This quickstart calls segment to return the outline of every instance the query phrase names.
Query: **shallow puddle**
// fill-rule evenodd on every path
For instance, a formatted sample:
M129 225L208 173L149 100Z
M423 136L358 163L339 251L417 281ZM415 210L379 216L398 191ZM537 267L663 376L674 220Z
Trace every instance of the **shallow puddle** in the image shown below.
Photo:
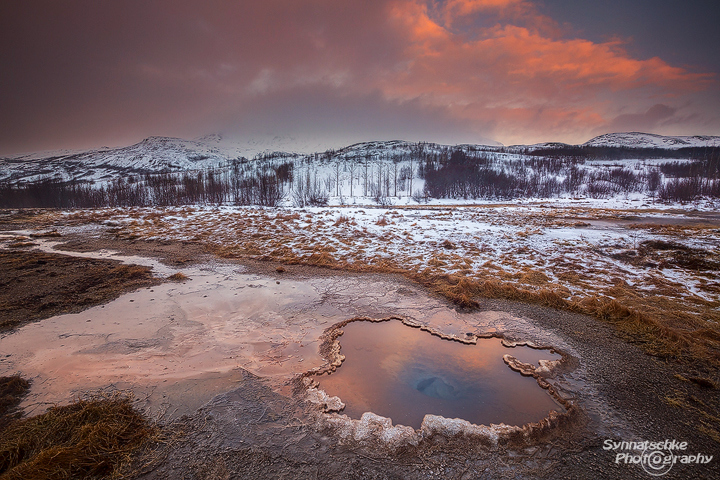
M511 370L503 361L503 355L511 354L523 362L537 364L539 359L554 360L561 357L549 351L522 347L509 348L503 346L499 338L479 339L476 345L444 340L419 329L406 326L397 320L376 323L358 321L343 327L344 333L339 340L345 361L334 373L317 377L321 388L332 396L339 396L346 406L343 412L352 418L359 419L365 411L393 419L393 423L419 428L426 413L451 418L460 418L478 425L500 424L520 425L541 420L552 410L563 412L563 408L531 377L525 377Z

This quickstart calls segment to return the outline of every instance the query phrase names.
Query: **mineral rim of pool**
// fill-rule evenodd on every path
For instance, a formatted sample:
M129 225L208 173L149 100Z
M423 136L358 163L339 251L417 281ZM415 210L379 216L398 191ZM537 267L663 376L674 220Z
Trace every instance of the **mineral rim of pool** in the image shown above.
M410 327L397 320L381 322L356 321L343 326L344 334L338 338L345 361L331 374L317 377L320 387L331 396L338 396L346 405L342 413L358 420L364 412L372 412L392 419L393 423L419 428L426 413L450 418L460 418L478 425L500 424L521 425L543 419L552 411L564 412L564 408L539 386L536 380L513 371L503 362L503 355L511 354L523 362L537 365L540 359L555 360L561 357L557 354L527 347L506 348L498 338L479 339L475 345L446 340L419 329Z

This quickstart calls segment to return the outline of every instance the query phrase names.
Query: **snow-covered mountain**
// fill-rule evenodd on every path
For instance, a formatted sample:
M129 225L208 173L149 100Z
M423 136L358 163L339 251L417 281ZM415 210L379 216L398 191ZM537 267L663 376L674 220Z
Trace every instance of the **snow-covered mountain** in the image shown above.
M291 136L269 135L256 135L251 137L241 138L229 137L222 134L210 134L198 138L195 140L216 148L231 157L241 156L251 158L264 154L278 152L309 154L325 151L329 149L337 149L344 146L334 141L330 141L315 137L304 137L300 138Z
M31 181L44 176L60 176L65 179L94 180L112 177L121 174L155 173L165 171L191 170L226 165L232 157L227 153L216 146L203 142L164 137L150 137L134 145L118 148L104 148L79 152L69 152L65 151L49 152L42 156L36 154L22 155L0 159L0 179Z
M116 148L103 148L78 152L66 151L46 152L12 156L0 159L0 180L28 182L45 177L58 177L66 180L101 181L124 175L195 170L226 167L239 160L271 156L278 161L285 159L310 158L333 161L370 159L379 161L411 156L418 152L439 152L449 147L437 144L400 141L377 141L360 143L336 149L328 156L326 152L332 145L324 146L316 139L303 143L291 137L272 137L241 140L227 139L220 135L210 135L193 140L164 137L151 137L131 146ZM706 136L672 137L641 133L615 133L598 136L580 146L679 149L685 147L720 146L720 137ZM463 145L456 146L466 151L485 151L500 154L521 154L528 150L561 148L569 146L561 143L544 143L529 146Z
M634 132L627 133L611 133L598 136L583 144L585 146L648 148L678 149L692 147L715 147L720 146L720 137L716 136L665 136L653 134Z

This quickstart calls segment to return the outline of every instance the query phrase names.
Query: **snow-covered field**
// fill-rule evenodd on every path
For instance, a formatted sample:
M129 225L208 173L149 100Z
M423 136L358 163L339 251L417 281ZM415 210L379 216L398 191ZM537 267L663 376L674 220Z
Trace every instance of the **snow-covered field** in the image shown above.
M191 207L160 209L111 210L87 212L91 216L99 214L106 218L104 224L114 226L124 235L143 239L200 241L228 252L251 253L259 256L292 255L302 258L317 252L328 253L335 261L373 265L390 263L399 267L420 271L433 262L443 273L471 275L494 271L503 278L509 275L514 278L531 269L542 271L548 279L536 286L561 285L568 274L603 273L567 286L571 292L580 293L589 289L612 287L618 275L631 284L649 291L656 290L658 281L667 282L709 301L719 292L717 282L705 282L693 272L675 268L637 268L612 258L616 252L636 249L644 242L654 240L675 242L713 254L720 251L720 238L717 229L697 227L691 224L666 233L657 223L673 224L677 214L657 212L643 213L606 209L536 205L507 204L488 206L441 206L390 208L343 207L267 209L247 207ZM86 215L82 212L66 214L76 219Z

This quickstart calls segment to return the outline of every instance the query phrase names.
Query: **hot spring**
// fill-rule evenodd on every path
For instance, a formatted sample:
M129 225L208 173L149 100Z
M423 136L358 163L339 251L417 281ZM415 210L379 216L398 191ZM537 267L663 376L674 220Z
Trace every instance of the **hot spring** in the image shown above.
M392 418L393 423L419 428L426 413L450 418L460 418L478 425L500 424L521 425L543 419L552 411L564 412L563 407L531 377L524 376L510 369L503 361L503 355L510 354L522 362L538 365L538 360L557 360L561 356L550 351L523 347L506 348L498 338L478 339L474 345L444 339L417 328L410 327L397 320L379 322L355 321L343 327L344 333L338 338L345 360L333 373L316 377L320 388L330 395L339 397L346 405L342 413L358 420L365 411Z

